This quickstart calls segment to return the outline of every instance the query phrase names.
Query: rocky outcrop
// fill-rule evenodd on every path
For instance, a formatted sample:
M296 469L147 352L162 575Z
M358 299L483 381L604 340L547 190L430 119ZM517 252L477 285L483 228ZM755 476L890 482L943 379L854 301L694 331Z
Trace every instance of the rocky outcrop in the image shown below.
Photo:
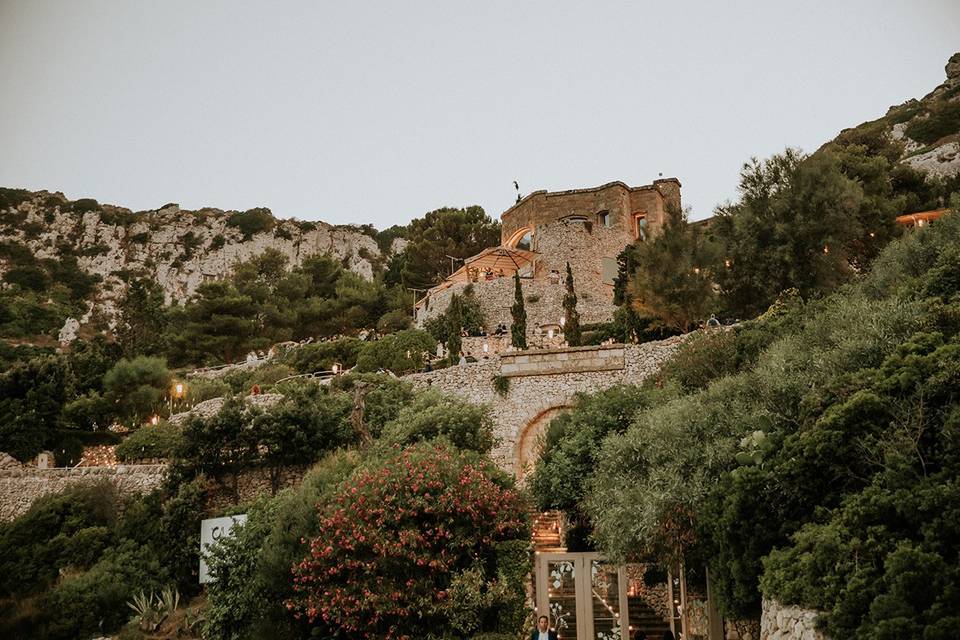
M886 141L894 156L899 155L899 160L924 174L928 180L950 179L960 174L960 53L955 53L945 66L946 80L921 99L911 99L901 104L890 107L883 117L843 131L832 143L877 145Z
M75 255L82 271L101 277L95 308L111 317L124 290L123 275L138 274L153 278L161 285L167 302L182 302L191 296L201 283L228 277L236 264L273 248L286 256L290 266L296 266L312 255L323 254L335 258L347 268L367 279L373 279L374 264L383 259L375 239L354 227L293 220L273 220L272 215L258 231L248 228L246 234L237 223L238 212L213 209L186 211L173 204L154 210L134 212L124 208L87 201L70 202L63 194L42 191L29 194L15 206L0 207L3 219L0 229L0 242L15 242L25 246L39 259ZM269 216L269 210L258 210Z

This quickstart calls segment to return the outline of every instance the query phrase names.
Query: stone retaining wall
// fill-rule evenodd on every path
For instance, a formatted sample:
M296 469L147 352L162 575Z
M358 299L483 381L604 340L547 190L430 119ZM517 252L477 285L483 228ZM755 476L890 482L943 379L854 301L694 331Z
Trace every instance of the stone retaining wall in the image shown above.
M491 456L503 469L522 477L538 438L554 415L571 407L575 394L594 392L620 384L638 384L658 371L662 363L672 356L684 337L675 337L666 340L634 345L620 345L525 351L518 354L499 354L478 362L403 377L417 388L431 387L473 403L490 405L497 442ZM493 378L510 375L508 391L502 396L493 389ZM519 376L511 366L523 365L523 373ZM518 364L517 358L527 360Z
M70 486L80 483L108 480L116 486L121 497L150 492L161 485L167 470L167 465L163 464L153 465L120 465L113 467L88 467L39 469L26 467L0 470L0 521L9 521L26 512L35 500L44 495L58 493Z
M776 601L764 599L762 606L762 611L760 627L760 640L827 640L827 636L816 628L816 622L819 612L794 606L782 605Z

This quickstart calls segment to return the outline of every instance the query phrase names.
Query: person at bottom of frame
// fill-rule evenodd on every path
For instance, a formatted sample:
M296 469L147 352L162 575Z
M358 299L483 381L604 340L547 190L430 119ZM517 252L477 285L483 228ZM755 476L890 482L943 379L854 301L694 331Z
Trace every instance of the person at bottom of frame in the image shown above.
M558 640L558 636L556 631L549 628L549 618L545 615L541 615L538 619L537 626L531 633L530 640Z

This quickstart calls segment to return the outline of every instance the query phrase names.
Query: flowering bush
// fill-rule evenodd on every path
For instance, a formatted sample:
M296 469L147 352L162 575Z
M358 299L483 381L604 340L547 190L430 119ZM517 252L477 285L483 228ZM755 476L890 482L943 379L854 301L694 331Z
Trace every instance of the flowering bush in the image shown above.
M344 484L321 515L320 535L311 541L308 556L294 568L294 597L286 605L296 615L342 638L426 638L455 627L462 633L502 630L523 623L523 582L515 579L518 564L529 561L529 548L517 553L519 542L530 540L525 505L507 478L485 459L472 452L460 452L445 444L426 443L399 450L358 472ZM471 593L469 598L453 598L450 591Z

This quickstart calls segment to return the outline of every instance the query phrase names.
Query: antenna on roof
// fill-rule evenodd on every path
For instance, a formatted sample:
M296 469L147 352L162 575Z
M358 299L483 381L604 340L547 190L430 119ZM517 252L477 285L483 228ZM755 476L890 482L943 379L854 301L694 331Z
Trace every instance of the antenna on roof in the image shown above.
M658 173L658 177L662 178L663 174L664 173L660 172Z

